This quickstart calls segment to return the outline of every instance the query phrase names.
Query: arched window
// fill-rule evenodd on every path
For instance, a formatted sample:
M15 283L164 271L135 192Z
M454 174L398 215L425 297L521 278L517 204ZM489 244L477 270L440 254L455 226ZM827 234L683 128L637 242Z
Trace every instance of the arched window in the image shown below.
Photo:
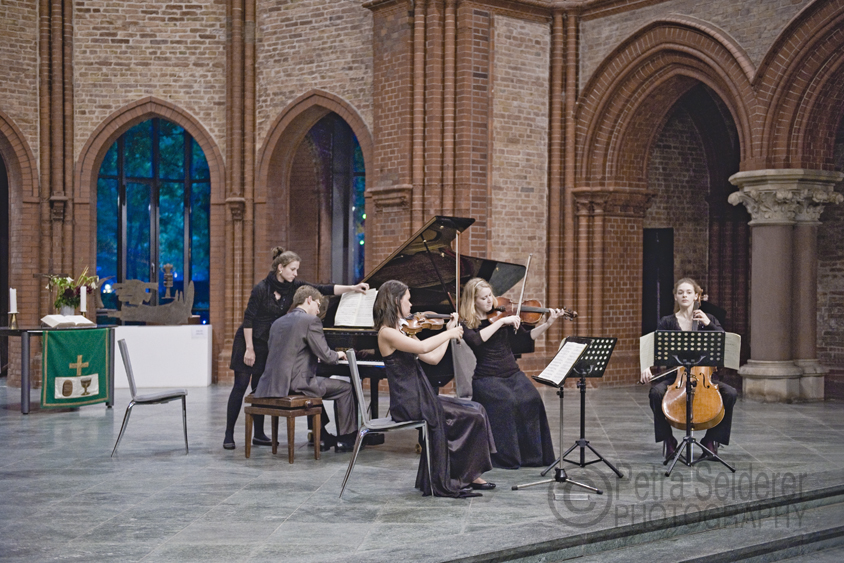
M159 291L155 298L156 304L167 301L164 279L165 267L173 273L173 286L170 290L171 297L185 288L185 280L193 280L195 290L193 313L199 315L204 323L208 322L210 297L209 286L209 249L210 176L207 161L201 148L183 128L160 118L154 118L136 125L123 134L108 150L99 172L97 190L97 273L101 279L112 277L102 287L102 299L106 309L117 309L117 297L112 290L112 283L133 279L158 283Z

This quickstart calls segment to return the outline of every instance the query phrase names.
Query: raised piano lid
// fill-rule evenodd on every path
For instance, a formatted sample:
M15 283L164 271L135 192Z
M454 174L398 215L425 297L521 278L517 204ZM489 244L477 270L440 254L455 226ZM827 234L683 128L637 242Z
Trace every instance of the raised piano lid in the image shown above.
M414 310L451 310L450 302L442 286L453 296L455 290L456 260L453 244L458 232L462 233L475 222L473 218L434 216L426 224L363 279L375 289L388 280L395 279L409 285ZM486 279L492 286L495 295L500 295L514 286L524 277L526 267L522 265L468 256L461 250L461 285L475 277Z

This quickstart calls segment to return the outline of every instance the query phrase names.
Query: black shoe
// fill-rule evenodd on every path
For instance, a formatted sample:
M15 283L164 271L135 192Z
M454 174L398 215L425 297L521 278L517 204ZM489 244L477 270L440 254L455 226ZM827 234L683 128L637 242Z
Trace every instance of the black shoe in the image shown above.
M673 457L678 447L678 443L676 439L672 436L664 441L665 454L664 459L666 462L670 461Z
M234 441L227 441L223 443L223 448L227 450L234 450L236 447Z
M474 490L493 490L496 486L493 482L478 483L474 483L474 482L470 484L470 488Z
M252 445L257 446L272 446L272 442L270 438L264 437L256 437L258 436L252 438Z
M705 451L702 451L699 459L703 460L710 459L714 459L715 456L717 456L718 446L718 442L701 441L701 445L713 453L715 455L711 455Z
M336 453L345 453L354 451L354 443L338 441L334 447Z

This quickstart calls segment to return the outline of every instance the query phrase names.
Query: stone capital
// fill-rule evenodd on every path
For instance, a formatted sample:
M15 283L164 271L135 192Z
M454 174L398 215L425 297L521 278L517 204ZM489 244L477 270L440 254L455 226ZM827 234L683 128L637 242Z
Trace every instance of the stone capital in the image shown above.
M226 203L228 206L233 222L240 222L244 220L246 207L246 198L234 196L226 199Z
M774 225L817 224L825 205L842 203L844 195L834 192L835 184L844 179L844 173L819 170L793 169L770 169L763 170L740 172L730 177L730 182L739 187L739 191L731 193L727 201L733 205L745 204L751 216L750 225Z

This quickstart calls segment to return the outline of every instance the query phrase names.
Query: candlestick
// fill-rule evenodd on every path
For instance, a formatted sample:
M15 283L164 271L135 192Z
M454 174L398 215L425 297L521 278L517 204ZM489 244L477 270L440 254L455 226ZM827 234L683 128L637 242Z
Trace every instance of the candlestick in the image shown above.
M17 313L9 313L9 319L8 328L13 329L17 329L17 321L16 319Z
M84 314L87 310L87 287L83 285L80 289L80 311Z
M9 288L9 313L12 314L17 313L16 288Z

